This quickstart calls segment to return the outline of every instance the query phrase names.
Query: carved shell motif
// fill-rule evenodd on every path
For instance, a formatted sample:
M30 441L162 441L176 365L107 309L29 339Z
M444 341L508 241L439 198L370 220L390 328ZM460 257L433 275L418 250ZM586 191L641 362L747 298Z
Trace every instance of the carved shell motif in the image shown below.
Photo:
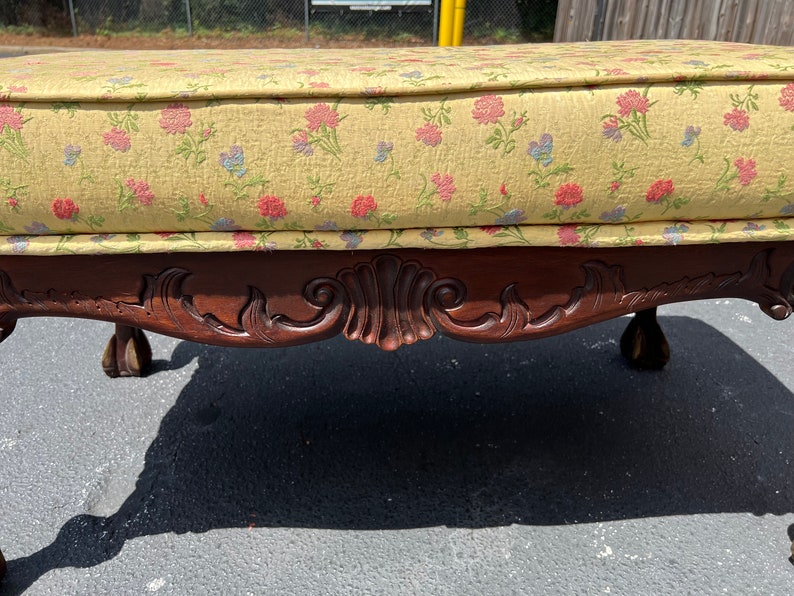
M182 300L179 305L194 320L199 320L225 335L252 336L266 343L288 345L329 337L341 332L349 339L377 345L384 350L393 350L404 344L410 344L433 336L435 329L427 304L428 291L436 282L436 275L416 261L403 261L394 255L384 255L339 271L335 278L319 278L309 282L304 291L304 299L318 310L314 318L307 321L296 321L282 314L271 314L265 294L256 288L251 288L251 297L240 316L240 328L231 327L220 322L212 315L202 315L195 310L191 300Z
M333 336L342 332L349 339L375 344L386 350L394 350L401 345L432 337L436 330L424 304L428 290L436 280L436 275L416 261L404 261L392 255L384 255L340 271L335 278L319 278L310 282L304 290L304 300L317 309L316 315L309 321L296 321L282 314L271 314L266 296L258 289L252 287L249 301L240 314L240 328L232 327L221 322L213 314L203 315L194 308L191 297L182 295L174 301L179 292L165 291L172 299L161 299L162 306L169 310L169 316L175 321L184 317L180 310L193 320L209 326L219 333L230 336L251 336L267 344L291 345ZM149 296L163 295L162 286L170 284L159 277L151 279ZM169 275L179 286L187 271L173 269ZM180 308L175 310L169 303L178 304Z

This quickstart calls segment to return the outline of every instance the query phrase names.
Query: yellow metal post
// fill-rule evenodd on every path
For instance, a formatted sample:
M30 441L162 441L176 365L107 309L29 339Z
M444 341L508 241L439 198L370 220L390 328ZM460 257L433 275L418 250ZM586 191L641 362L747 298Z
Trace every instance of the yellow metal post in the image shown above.
M454 21L455 9L455 4L456 0L441 0L439 19L438 46L451 46L453 42Z
M463 40L464 24L465 18L466 0L455 0L453 26L453 36L452 45L457 46L462 45Z

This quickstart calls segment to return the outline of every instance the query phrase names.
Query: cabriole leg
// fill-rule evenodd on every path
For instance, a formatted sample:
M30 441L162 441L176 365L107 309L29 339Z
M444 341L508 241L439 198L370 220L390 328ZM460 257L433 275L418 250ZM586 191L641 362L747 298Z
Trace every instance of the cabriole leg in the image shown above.
M637 312L622 335L620 343L621 352L633 367L641 369L662 369L670 358L669 346L665 336L657 320L657 309L654 307L649 309Z
M139 377L145 375L151 363L152 355L149 343L142 330L125 325L116 324L114 334L109 340L102 357L102 367L106 374L111 378L132 376Z

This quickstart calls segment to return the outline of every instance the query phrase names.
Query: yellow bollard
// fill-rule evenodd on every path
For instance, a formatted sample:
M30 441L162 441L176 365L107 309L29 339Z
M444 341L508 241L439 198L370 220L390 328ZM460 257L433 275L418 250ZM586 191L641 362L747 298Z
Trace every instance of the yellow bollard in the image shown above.
M455 4L456 0L441 0L439 19L438 46L451 46L453 43L453 33L455 10Z
M453 33L452 46L461 46L463 41L464 25L465 18L466 0L455 0L453 26Z

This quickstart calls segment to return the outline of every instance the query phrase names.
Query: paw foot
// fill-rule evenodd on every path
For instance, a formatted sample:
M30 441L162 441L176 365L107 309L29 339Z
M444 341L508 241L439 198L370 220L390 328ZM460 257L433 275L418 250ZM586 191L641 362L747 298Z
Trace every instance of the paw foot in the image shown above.
M658 323L656 317L656 308L637 312L622 335L620 343L621 352L633 368L658 370L664 367L670 359L670 349L664 333Z
M109 340L102 357L102 366L105 373L112 378L134 376L139 377L145 375L151 363L152 355L148 340L140 329L123 325L116 325L116 332Z

